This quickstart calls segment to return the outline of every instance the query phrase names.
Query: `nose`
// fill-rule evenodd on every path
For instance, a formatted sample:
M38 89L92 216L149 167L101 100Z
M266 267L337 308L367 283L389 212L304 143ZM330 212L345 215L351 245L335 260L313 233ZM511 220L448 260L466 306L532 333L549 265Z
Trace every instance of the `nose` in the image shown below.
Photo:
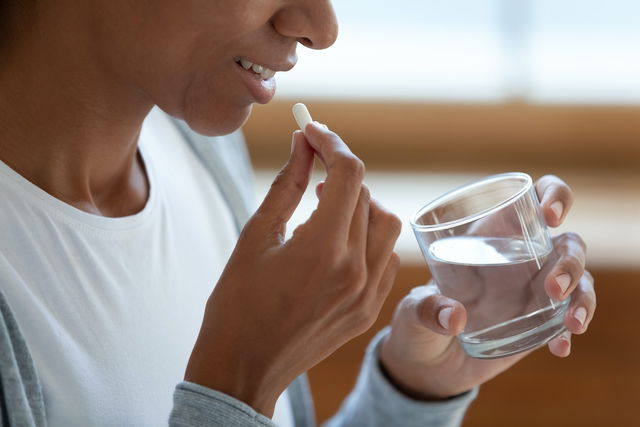
M331 46L336 41L338 33L338 25L336 16L330 0L292 0L286 2L286 5L272 18L272 24L276 31L282 35L287 37L294 38L300 43L309 48L316 49L325 49Z

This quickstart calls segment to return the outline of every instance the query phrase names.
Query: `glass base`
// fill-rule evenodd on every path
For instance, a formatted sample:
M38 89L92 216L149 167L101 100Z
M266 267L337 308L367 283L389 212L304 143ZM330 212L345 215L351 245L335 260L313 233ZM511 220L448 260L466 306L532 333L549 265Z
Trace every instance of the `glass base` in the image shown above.
M463 350L470 356L475 358L492 359L509 356L541 346L560 334L565 330L564 323L564 315L569 303L568 299L524 316L478 331L461 334L458 338Z

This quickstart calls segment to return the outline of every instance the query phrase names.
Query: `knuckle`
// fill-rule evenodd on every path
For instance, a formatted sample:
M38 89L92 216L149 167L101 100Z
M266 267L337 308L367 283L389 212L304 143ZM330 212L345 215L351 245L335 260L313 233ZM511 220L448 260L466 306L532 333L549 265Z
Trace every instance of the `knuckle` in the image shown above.
M377 223L376 226L382 231L383 229L387 236L391 236L397 239L401 232L402 228L402 221L396 215L386 211L383 213L379 213L373 221Z
M544 178L546 178L548 182L552 183L555 185L564 185L564 181L559 177L556 175L552 174L548 174L543 177Z
M572 241L576 243L581 247L583 251L587 251L587 247L586 243L580 235L574 232L566 232L565 235L567 240Z
M366 265L363 261L355 260L348 260L340 265L341 260L334 260L334 265L338 264L339 265L336 269L336 275L338 278L338 283L342 283L341 287L343 290L343 299L350 301L359 296L362 292L366 285L367 277Z
M377 319L377 315L376 311L369 308L365 306L358 309L353 312L352 320L354 327L354 331L358 334L364 333L371 328Z
M539 184L548 189L555 189L559 187L566 186L563 180L556 175L548 174L541 177L538 181Z
M547 182L546 187L545 185L544 190L545 194L559 194L562 190L562 188L560 184L554 181L549 181L551 182Z
M394 214L389 214L389 221L388 219L389 224L388 225L390 229L395 236L397 236L401 233L402 227L402 222L399 217Z
M566 233L563 233L553 238L553 243L554 241L555 246L565 246L568 239Z
M557 245L564 246L566 250L568 248L566 247L576 244L581 248L582 252L587 252L587 247L586 243L580 235L574 232L565 232L555 238Z
M565 232L558 236L558 237L562 239L564 241L569 241L577 239L579 239L579 235L577 233L573 232Z
M318 264L329 271L334 271L338 270L339 277L344 277L344 271L341 269L343 260L343 254L342 249L339 244L331 240L319 247L315 251L318 258Z
M553 175L544 175L536 181L536 187L540 192L544 192L552 182L554 177Z
M338 159L336 163L339 168L346 174L350 177L361 181L364 177L365 171L365 166L363 162L353 154L349 153L342 156Z
M580 272L583 268L583 260L575 254L566 254L562 259L561 267L569 270L574 273Z
M297 193L306 191L306 188L303 184L299 179L294 179L289 172L285 168L280 171L274 180L270 187L272 191L282 191L293 192Z

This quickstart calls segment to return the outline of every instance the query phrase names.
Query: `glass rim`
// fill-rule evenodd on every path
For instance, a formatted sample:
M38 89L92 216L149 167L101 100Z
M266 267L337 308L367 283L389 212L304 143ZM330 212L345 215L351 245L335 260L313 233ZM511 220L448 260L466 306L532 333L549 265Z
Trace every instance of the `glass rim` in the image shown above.
M533 187L533 181L530 175L522 172L508 172L484 177L478 180L462 185L439 196L419 209L413 216L410 222L412 227L416 231L436 231L451 228L470 223L482 218L486 217L512 203L528 192ZM501 202L490 207L462 218L437 224L430 225L418 224L416 221L428 211L442 204L443 200L449 198L457 193L460 193L471 188L485 184L489 181L500 181L510 179L519 178L524 180L522 188Z

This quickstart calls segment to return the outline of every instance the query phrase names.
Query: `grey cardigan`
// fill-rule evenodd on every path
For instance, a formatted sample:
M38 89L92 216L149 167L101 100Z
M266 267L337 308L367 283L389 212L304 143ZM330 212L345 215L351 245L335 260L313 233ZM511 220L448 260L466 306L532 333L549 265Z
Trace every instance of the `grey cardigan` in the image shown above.
M337 415L326 424L331 427L348 426L431 426L446 427L460 425L467 408L477 394L475 390L444 402L422 402L412 400L398 392L386 379L378 366L377 349L381 340L389 331L385 329L378 334L368 348L356 386ZM45 399L31 356L8 304L0 287L0 426L38 427L47 425ZM240 131L226 137L208 138L192 132L184 122L173 120L176 126L199 157L219 187L234 216L236 225L239 231L253 212L252 173L244 141ZM227 395L192 383L182 382L175 387L174 406L168 422L171 427L219 426L223 427L248 426L275 426L270 419L256 412L249 406ZM302 375L289 386L288 391L296 427L310 427L315 425L312 401L306 376Z

